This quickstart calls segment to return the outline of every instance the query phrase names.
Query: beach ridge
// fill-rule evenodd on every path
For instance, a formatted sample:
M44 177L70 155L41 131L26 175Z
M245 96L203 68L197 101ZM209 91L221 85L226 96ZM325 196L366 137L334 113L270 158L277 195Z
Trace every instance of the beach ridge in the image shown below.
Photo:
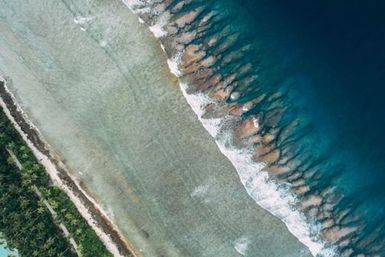
M82 181L77 181L70 173L68 169L60 159L60 157L54 154L49 145L42 137L38 130L25 115L12 94L8 89L6 85L7 81L0 77L0 105L3 109L6 115L27 144L39 162L45 169L52 181L63 190L75 205L79 212L96 233L102 242L111 253L115 256L140 257L141 256L133 247L130 243L125 240L122 234L116 226L108 217L103 209L92 197L82 185Z

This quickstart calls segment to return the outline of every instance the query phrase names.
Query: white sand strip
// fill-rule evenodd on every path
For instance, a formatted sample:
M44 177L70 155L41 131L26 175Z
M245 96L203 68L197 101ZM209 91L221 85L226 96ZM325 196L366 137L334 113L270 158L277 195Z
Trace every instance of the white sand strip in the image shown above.
M12 123L21 136L33 153L39 162L45 169L53 182L56 185L64 191L75 205L79 212L93 229L106 247L114 256L119 257L124 257L118 249L117 245L113 242L111 238L97 223L87 208L81 200L62 180L59 175L59 172L56 166L50 158L45 155L38 150L35 146L28 138L19 125L15 120L7 106L0 96L0 105L3 109L5 114ZM98 203L92 198L83 190L81 188L75 178L74 179L68 171L67 174L75 183L79 191L80 191L101 211L107 220L108 216ZM25 116L20 107L16 105L19 112L23 114L24 119L30 126L36 128L31 123ZM13 102L16 103L14 98L11 92L7 89L6 85L6 81L0 76L0 80L4 82L4 87L8 93L13 98ZM62 169L66 170L64 164L59 161L59 164ZM118 231L115 225L114 230ZM110 221L111 225L113 223Z

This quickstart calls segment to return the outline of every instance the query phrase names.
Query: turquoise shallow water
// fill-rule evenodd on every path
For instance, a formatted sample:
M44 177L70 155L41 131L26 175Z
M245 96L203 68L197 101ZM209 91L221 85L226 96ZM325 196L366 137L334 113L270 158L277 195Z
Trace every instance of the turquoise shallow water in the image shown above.
M381 14L385 7L380 3L362 6L357 3L347 5L341 1L298 1L289 5L284 1L213 0L209 1L193 1L182 8L174 1L167 7L155 4L142 12L156 10L154 16L146 17L152 26L164 9L177 18L197 9L201 15L176 33L162 39L171 58L174 52L188 45L172 45L179 32L199 32L199 34L184 34L185 38L196 36L190 43L206 48L201 57L214 57L216 61L211 66L207 64L197 73L189 74L190 92L199 90L210 95L217 84L206 81L202 74L217 75L234 97L221 102L221 106L252 104L235 122L256 118L260 129L250 145L257 148L256 160L267 164L271 182L276 183L279 188L295 193L297 201L290 210L300 211L306 216L305 220L314 231L309 232L315 241L325 239L328 246L336 246L343 256L383 256L385 248L384 238L384 143L384 61L382 47L385 41L382 29L385 23ZM115 35L121 21L104 26L104 19L112 14L82 17L93 12L75 1L65 1L59 16L75 18L70 31L84 55L62 56L55 46L64 46L71 54L73 47L60 34L52 39L48 36L60 31L62 18L41 31L41 24L32 24L23 18L33 16L26 7L23 11L29 15L20 15L20 24L8 15L9 34L19 33L24 42L12 38L4 40L3 47L11 52L4 60L2 71L14 77L15 85L30 110L32 101L42 109L34 112L43 130L79 171L84 169L83 178L113 206L122 208L116 215L127 213L134 217L141 233L163 247L163 233L180 249L186 247L185 253L211 256L220 243L216 236L221 235L225 253L230 255L234 249L249 256L273 256L261 251L261 244L267 237L253 219L247 220L242 215L256 213L255 205L238 183L235 192L242 194L242 198L231 199L229 206L242 206L233 209L225 207L224 201L216 201L206 213L205 202L189 205L193 211L183 205L206 189L206 176L211 178L219 189L212 194L219 198L231 195L224 186L232 185L224 177L239 181L232 170L225 176L214 168L202 161L206 156L215 159L206 162L220 168L228 162L208 150L204 152L200 146L188 152L177 151L172 139L190 125L178 127L168 116L154 115L150 107L171 113L180 114L179 104L170 104L175 98L166 98L162 88L150 88L143 81L154 77L154 70L147 70L136 79L137 67L128 67L127 60L142 59L138 50L126 51L122 43L129 34ZM84 139L90 137L101 145L115 162L126 171L117 168L116 174L102 174L104 169L89 169L86 158L80 158L72 149L73 143L62 142L63 138L71 138L69 123L81 132L85 127L90 133L78 137ZM195 218L196 206L203 207L205 217L222 208L220 219L228 218L234 232L212 233L213 242L201 238L211 226L205 224L196 234L194 243L179 229L181 224L194 229L199 221ZM138 197L126 201L132 210L125 210L119 197L108 196L116 181L123 182L122 176L128 180L129 186L121 185L124 195L135 193ZM244 245L241 226L248 229L250 235L259 237L247 252L239 248ZM266 185L250 179L244 184L254 198L258 198L258 191ZM39 49L39 56L36 52L25 54L13 67L7 65L25 50L25 42ZM273 211L281 207L279 199L266 197L258 202ZM103 191L97 186L111 175L110 192ZM142 213L148 213L159 227L158 231L142 217ZM77 118L74 124L63 121L59 114ZM44 82L26 79L25 74L39 78L44 76ZM64 112L60 106L68 100L73 104ZM165 131L171 133L169 137L152 140ZM164 157L170 162L161 162L163 152L178 154ZM55 106L58 112L46 113L47 106ZM185 172L184 163L194 168L196 172ZM180 192L189 188L191 192L184 199ZM209 113L205 117L221 116L221 111ZM188 145L185 133L179 145ZM206 137L200 140L206 148L209 141ZM133 131L125 130L133 124L139 128ZM124 87L133 84L143 86L135 89ZM160 162L141 160L149 156ZM251 173L260 175L260 169L251 169ZM90 37L82 37L80 30L89 33ZM68 82L67 87L58 87L63 81ZM53 99L61 99L55 104L47 103ZM140 198L146 205L134 204ZM279 216L287 222L289 214ZM40 94L45 101L33 99ZM182 214L174 215L176 210L185 210ZM159 178L159 173L164 177L153 182L153 177ZM167 150L149 152L155 148ZM239 163L244 168L251 163ZM115 25L116 30L104 29ZM151 204L155 195L157 200L156 204ZM281 167L280 173L271 172ZM282 256L281 249L274 254ZM40 44L49 38L47 45ZM38 4L35 12L42 10ZM293 229L298 224L290 223ZM139 67L150 67L142 63ZM215 188L208 184L207 189Z
M239 177L231 163L219 151L214 141L204 129L171 79L164 53L146 26L138 22L121 1L71 1L54 2L49 0L15 1L0 0L0 50L0 73L10 79L9 87L27 114L69 168L85 185L132 244L146 256L243 257L307 257L311 254L286 228L282 222L254 203L240 182Z
M383 240L385 231L382 225L385 215L384 173L385 169L384 152L385 139L383 131L385 130L384 77L384 56L383 45L385 41L385 34L383 30L385 20L382 14L385 9L383 2L373 1L364 4L357 1L347 4L343 1L298 1L289 4L284 1L242 1L246 7L251 18L249 23L257 29L250 33L258 37L262 54L265 58L265 70L267 87L275 85L286 90L288 84L290 98L287 104L297 110L297 116L308 122L311 132L296 144L301 145L307 142L314 142L309 150L323 157L327 165L320 169L320 174L334 178L322 180L314 190L321 190L326 187L334 187L343 196L336 206L335 216L343 213L342 224L353 227L360 227L350 243L356 254L378 254L383 257L385 244ZM309 179L308 183L315 182Z
M242 19L233 18L233 23L242 24L248 37L259 53L252 56L260 60L258 64L259 70L260 84L249 86L262 92L277 91L285 94L283 101L286 111L278 126L285 126L285 120L299 119L302 125L294 131L291 152L297 152L295 159L302 163L306 163L304 174L311 170L316 172L316 176L305 176L306 184L311 185L311 190L307 194L322 195L324 191L333 187L335 200L332 215L337 218L339 225L357 229L354 233L345 235L334 243L340 245L340 251L347 256L360 254L385 256L385 230L383 226L385 215L385 185L384 181L385 161L384 155L385 135L385 106L384 101L385 67L383 46L385 42L384 21L385 3L378 1L363 4L357 1L347 4L343 1L298 1L294 2L280 1L228 1L238 3ZM322 224L325 220L323 213L327 207L323 204L316 209L305 210L309 215ZM259 115L270 108L268 104L255 110L253 114ZM247 98L251 95L246 92L242 97ZM266 125L266 130L272 129ZM353 249L351 254L349 248Z
M202 113L203 123L212 131L219 130L211 134L228 150L233 146L255 150L253 157L258 163L263 163L271 181L277 184L279 189L292 193L296 200L290 210L302 212L304 221L309 224L308 235L315 241L323 241L325 247L334 249L337 256L381 256L385 255L384 218L385 195L384 188L384 112L384 57L383 45L385 41L383 13L385 6L380 0L365 4L354 1L348 4L342 1L298 1L294 2L237 0L214 1L191 1L183 6L174 1L169 4L149 4L149 26L158 23L167 33L156 33L166 47L170 57L178 61L182 80L187 84L186 95L192 104L200 96L201 106L196 109L196 113ZM247 167L249 172L244 184L252 198L273 213L282 206L280 201L260 201L262 184L257 182L251 174L258 176L260 168L250 165L249 159L227 155L233 161L242 179ZM289 219L286 213L279 216L293 229L299 220ZM255 131L250 129L244 134L246 123L251 128L250 121L257 123ZM223 106L230 108L245 107L242 112L233 108L223 114ZM215 126L206 121L214 118L221 119ZM202 94L215 102L208 105ZM294 233L303 240L307 233ZM173 15L165 27L164 18ZM320 252L314 248L314 252L327 257L325 252ZM246 137L242 142L236 134ZM235 134L235 141L228 140ZM191 41L188 35L195 35Z
M0 257L8 257L12 254L16 254L12 251L11 251L7 248L6 247L4 244L0 244Z
M8 253L10 253L2 246L0 246L0 257L8 257Z

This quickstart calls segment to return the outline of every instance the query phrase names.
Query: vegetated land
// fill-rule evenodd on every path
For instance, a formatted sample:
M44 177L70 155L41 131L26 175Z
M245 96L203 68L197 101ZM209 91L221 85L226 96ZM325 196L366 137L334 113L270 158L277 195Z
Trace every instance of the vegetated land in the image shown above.
M83 218L67 195L57 187L53 185L44 169L38 162L32 153L1 109L0 114L0 231L3 235L9 247L17 249L21 256L30 257L37 256L41 257L50 256L74 256L78 255L71 246L69 238L65 238L63 231L58 226L61 222L66 227L78 247L77 251L83 257L112 257L94 231ZM47 201L58 216L54 217L43 201ZM13 152L20 163L17 165L9 152ZM37 192L42 193L40 198Z

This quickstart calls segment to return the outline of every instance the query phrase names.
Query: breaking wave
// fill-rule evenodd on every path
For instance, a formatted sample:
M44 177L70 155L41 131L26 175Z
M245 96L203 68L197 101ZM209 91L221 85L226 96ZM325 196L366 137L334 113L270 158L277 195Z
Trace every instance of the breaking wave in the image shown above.
M231 18L231 13L222 10L221 1L167 0L122 0L126 5L145 23L159 40L168 57L168 64L171 72L178 77L181 89L185 98L205 128L215 140L222 153L232 162L247 192L256 203L283 221L291 233L307 246L313 255L329 257L336 256L377 256L384 251L381 237L379 231L365 226L358 211L344 204L343 195L331 184L339 172L322 172L338 168L325 161L324 157L311 150L311 130L306 122L298 118L291 109L292 105L286 88L267 87L260 78L260 60L258 49L240 27L228 22ZM373 247L374 243L381 247Z

